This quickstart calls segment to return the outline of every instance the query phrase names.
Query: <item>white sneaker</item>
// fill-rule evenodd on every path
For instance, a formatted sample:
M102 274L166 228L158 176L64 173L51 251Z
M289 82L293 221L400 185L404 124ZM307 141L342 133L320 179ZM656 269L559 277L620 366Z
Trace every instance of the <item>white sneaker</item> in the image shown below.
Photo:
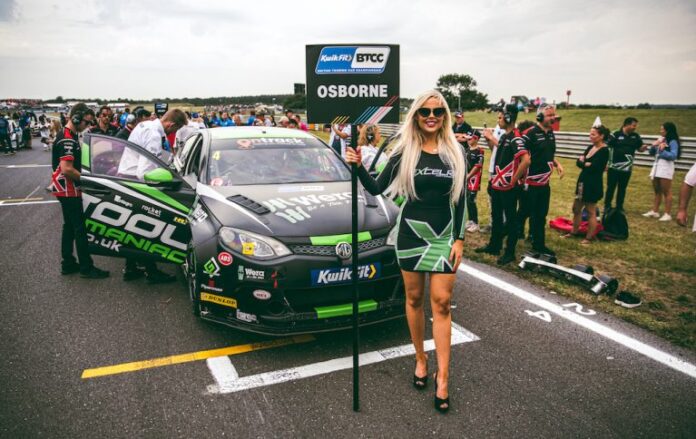
M641 215L648 218L652 217L653 218L658 218L660 217L659 213L656 212L652 210L649 211Z
M472 233L477 232L479 231L479 227L478 224L474 223L473 223L468 227L467 226L466 231Z
M671 215L667 214L669 213L664 213L662 217L660 217L658 221L662 221L666 222L667 221L671 221L672 219Z

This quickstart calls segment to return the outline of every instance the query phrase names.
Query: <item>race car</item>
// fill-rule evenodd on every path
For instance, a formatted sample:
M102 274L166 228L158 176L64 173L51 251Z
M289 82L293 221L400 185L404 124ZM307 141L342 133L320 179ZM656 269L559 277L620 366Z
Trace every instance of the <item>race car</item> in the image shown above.
M299 130L263 127L228 127L202 130L190 136L169 165L136 145L120 139L86 134L81 147L83 174L81 181L90 246L96 254L124 257L129 256L182 265L193 310L199 318L254 332L275 335L295 334L350 328L352 320L351 219L350 169L332 148L314 136ZM362 326L400 317L404 314L404 291L394 249L398 208L387 198L372 195L361 189L359 196L359 321ZM125 155L137 156L140 177L124 173L120 162Z

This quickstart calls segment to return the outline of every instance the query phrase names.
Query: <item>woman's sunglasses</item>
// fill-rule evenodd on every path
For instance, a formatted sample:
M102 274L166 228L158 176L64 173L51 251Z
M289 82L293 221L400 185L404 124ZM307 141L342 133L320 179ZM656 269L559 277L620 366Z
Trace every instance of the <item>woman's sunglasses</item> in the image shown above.
M429 117L432 115L437 118L443 117L446 113L446 109L444 107L430 108L422 107L417 110L417 114L422 117L425 118Z

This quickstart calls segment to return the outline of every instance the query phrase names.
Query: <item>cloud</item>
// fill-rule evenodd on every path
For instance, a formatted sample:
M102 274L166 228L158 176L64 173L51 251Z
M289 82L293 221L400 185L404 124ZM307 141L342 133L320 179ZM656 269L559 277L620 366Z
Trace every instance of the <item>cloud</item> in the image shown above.
M336 3L302 0L291 2L269 0L254 6L221 0L201 2L190 0L137 0L65 2L38 0L24 0L20 3L0 1L0 19L10 17L0 28L0 71L6 79L0 83L0 96L41 97L69 96L149 98L171 96L214 96L271 93L291 93L293 82L305 82L305 45L327 43L392 43L401 45L401 94L409 97L434 86L439 75L452 72L470 74L479 82L479 89L494 99L521 94L564 100L566 89L572 89L576 102L696 102L696 89L692 80L696 56L696 8L690 0L666 0L658 4L648 0L619 1L579 0L552 2L537 0L412 1L356 0L348 6Z

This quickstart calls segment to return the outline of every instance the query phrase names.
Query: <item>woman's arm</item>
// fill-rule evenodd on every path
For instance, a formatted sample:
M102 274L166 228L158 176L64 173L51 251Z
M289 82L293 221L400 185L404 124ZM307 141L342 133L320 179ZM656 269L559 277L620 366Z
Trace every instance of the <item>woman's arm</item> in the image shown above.
M400 162L401 156L395 156L390 158L383 170L376 179L371 176L365 168L365 167L358 163L358 177L361 183L366 190L373 195L378 195L382 193L386 190L397 175Z
M676 140L671 140L668 145L669 149L665 148L658 154L659 158L670 161L676 160L678 153L679 145Z

